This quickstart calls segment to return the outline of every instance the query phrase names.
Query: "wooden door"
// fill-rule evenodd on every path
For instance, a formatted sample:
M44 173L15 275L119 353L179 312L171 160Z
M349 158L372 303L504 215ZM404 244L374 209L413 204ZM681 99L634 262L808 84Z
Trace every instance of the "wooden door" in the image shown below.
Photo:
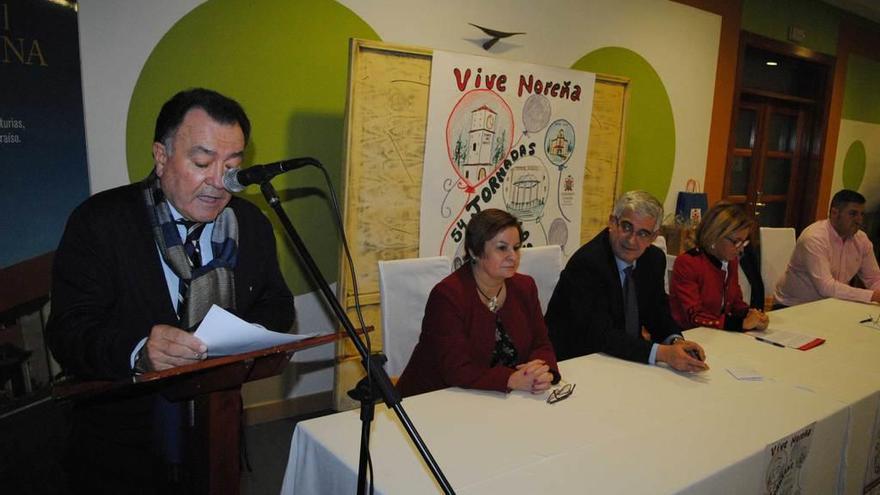
M809 110L795 103L767 98L757 101L742 101L738 108L733 134L733 148L725 182L724 197L733 202L743 204L747 211L754 216L759 226L774 227L795 226L799 209L801 166L802 158L806 149Z

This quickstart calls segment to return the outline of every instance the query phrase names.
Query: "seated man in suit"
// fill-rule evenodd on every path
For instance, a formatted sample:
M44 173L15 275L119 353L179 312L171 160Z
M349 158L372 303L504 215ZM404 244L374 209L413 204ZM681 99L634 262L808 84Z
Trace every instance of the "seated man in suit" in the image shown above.
M697 343L685 340L671 316L664 284L666 261L663 252L651 244L656 237L663 214L662 205L645 191L630 191L622 195L615 203L607 228L573 254L562 273L549 303L545 318L558 360L599 352L633 361L652 364L663 362L678 370L695 372L708 369L703 349Z
M784 275L778 281L775 294L776 303L781 306L792 306L830 297L861 302L880 302L880 270L871 242L861 228L864 221L865 197L856 191L844 189L835 194L831 202L828 219L814 222L801 233ZM850 283L857 274L866 288L851 287Z
M251 125L239 103L208 89L181 91L164 104L157 118L152 149L154 171L142 181L96 194L72 211L54 260L51 315L47 326L48 344L66 373L83 379L122 380L134 374L195 363L206 358L208 348L188 331L199 323L214 303L246 320L280 332L290 331L294 316L293 297L280 273L271 224L257 207L223 189L223 172L242 163ZM143 387L124 396L109 394L78 402L73 410L69 472L73 491L86 493L169 492L166 482L179 487L177 474L187 451L178 432L186 422L185 407L169 403Z

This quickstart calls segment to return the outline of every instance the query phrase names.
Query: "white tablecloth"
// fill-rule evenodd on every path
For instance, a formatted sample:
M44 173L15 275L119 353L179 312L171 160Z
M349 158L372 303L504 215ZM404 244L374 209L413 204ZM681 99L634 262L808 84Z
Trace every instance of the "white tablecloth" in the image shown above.
M702 343L709 356L710 372L694 375L624 361L603 355L592 355L559 363L564 380L578 384L573 397L551 406L544 402L546 395L512 394L448 389L405 399L404 406L457 493L763 493L766 467L765 447L815 422L810 451L798 479L803 494L861 493L872 430L880 396L880 331L857 324L870 313L880 313L879 307L829 300L772 313L771 326L824 337L827 343L809 351L778 348L740 334L700 328L687 332L688 338ZM357 410L300 422L294 433L282 493L311 494L355 493L360 425ZM377 493L394 494L437 493L439 489L393 413L377 405L371 445ZM765 377L762 381L737 381L726 369L751 366Z

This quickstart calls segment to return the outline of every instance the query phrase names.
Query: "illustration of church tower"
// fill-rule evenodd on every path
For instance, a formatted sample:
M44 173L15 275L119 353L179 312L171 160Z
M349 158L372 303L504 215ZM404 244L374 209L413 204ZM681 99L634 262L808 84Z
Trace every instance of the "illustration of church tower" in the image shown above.
M563 159L567 159L569 152L569 148L568 141L565 137L564 130L560 128L556 138L552 142L550 147L551 149L551 153L556 156Z
M465 162L461 166L465 178L477 182L485 178L491 170L493 165L491 161L492 147L494 141L496 112L483 105L472 112L471 128L469 132L469 143Z

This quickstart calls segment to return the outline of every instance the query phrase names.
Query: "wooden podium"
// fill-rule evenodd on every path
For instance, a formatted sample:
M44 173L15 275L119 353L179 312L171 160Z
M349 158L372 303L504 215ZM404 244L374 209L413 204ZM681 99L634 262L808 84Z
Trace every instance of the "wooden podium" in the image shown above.
M317 346L327 344L346 337L346 333L332 333L308 338L295 342L242 354L213 358L193 364L136 376L131 381L113 382L84 382L59 386L53 392L54 399L77 400L117 391L136 392L130 388L143 388L144 393L158 392L171 401L194 401L194 422L188 440L189 463L192 467L193 493L239 493L240 480L241 387L244 383L276 375L282 372L295 352Z

